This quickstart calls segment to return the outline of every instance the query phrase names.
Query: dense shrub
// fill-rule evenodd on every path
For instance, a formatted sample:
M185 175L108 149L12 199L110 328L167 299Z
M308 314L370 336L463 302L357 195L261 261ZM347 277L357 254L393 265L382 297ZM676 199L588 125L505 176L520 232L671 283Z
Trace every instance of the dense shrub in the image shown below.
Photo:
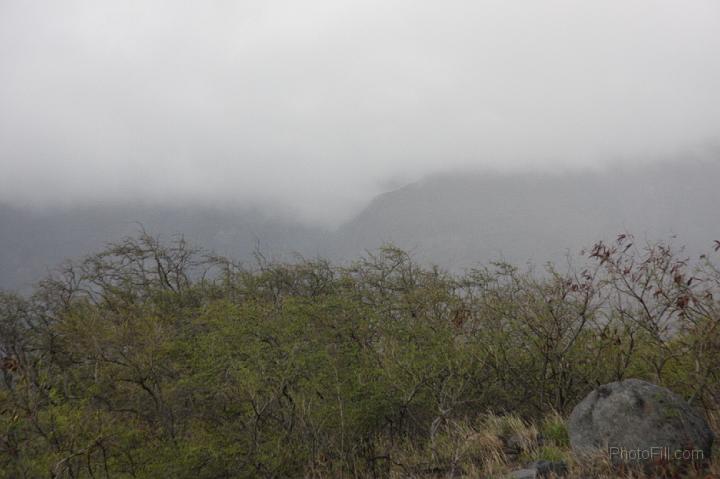
M500 415L509 415L504 427L535 421L547 441L532 457L554 459L568 442L561 417L596 384L637 376L671 387L712 414L720 401L720 314L720 272L709 256L692 262L663 243L636 249L630 236L622 235L612 245L597 243L578 268L523 271L506 264L494 264L459 275L419 266L404 252L389 246L348 267L337 267L323 261L269 262L259 255L255 268L244 268L226 259L209 256L179 240L166 246L144 233L73 264L39 284L32 298L5 293L0 296L0 351L2 371L0 399L0 478L68 477L203 478L326 476L382 477L426 470L454 473L470 464L487 473L502 462Z

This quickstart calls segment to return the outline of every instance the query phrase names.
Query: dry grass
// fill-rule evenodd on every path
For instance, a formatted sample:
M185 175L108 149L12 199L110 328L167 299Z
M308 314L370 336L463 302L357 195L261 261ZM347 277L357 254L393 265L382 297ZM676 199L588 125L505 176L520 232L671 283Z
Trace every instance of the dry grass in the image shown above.
M720 466L717 462L701 473L686 471L683 475L671 474L664 476L656 474L645 474L641 471L618 471L610 462L607 455L585 456L581 459L573 455L568 442L563 419L559 414L552 413L536 424L526 422L514 415L500 416L488 413L475 422L446 420L437 429L433 438L421 444L408 441L382 447L387 453L383 467L375 471L377 475L396 479L405 478L427 479L436 478L505 478L511 471L524 468L528 462L539 460L563 461L568 465L567 479L618 478L649 479L655 477L720 478ZM351 475L372 477L371 471L356 471ZM339 477L344 475L327 472L314 477ZM713 426L718 426L718 418L712 418Z

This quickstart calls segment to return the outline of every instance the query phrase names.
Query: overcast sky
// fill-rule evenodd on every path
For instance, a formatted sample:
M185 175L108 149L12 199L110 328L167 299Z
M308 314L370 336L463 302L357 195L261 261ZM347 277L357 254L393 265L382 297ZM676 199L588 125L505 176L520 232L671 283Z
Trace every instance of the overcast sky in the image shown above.
M437 1L405 0L111 1L0 0L0 202L54 204L121 199L231 201L292 206L303 218L336 221L386 187L447 168L472 167L552 170L601 164L621 158L655 158L720 144L720 3L716 0L555 0Z

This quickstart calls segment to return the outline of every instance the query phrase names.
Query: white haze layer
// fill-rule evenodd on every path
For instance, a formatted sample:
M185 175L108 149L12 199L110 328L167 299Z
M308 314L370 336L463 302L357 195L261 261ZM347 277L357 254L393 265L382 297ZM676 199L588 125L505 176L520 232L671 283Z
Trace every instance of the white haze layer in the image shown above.
M304 220L338 222L383 188L451 168L550 171L601 166L626 159L652 159L715 147L720 137L720 3L716 0L484 0L430 1L410 0L204 1L4 0L0 2L0 202L41 206L124 200L212 202L291 208Z

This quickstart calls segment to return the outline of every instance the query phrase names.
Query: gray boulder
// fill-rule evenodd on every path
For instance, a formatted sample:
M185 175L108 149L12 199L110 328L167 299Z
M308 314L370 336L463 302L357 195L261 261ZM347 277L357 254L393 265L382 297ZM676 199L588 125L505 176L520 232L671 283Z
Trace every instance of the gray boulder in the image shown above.
M562 461L557 461L539 460L528 464L527 468L536 469L538 477L546 478L549 477L562 477L566 475L567 471L567 464Z
M528 464L525 469L516 470L510 473L507 479L541 479L553 477L564 477L567 472L567 465L561 461L552 461L540 460Z
M706 421L684 400L667 389L642 380L630 379L624 381L611 383L598 387L574 408L569 418L568 429L571 446L574 452L580 455L598 450L605 451L614 464L658 464L678 462L703 462L709 458L714 437Z
M537 479L538 477L537 470L533 468L529 468L527 469L522 469L513 471L506 477L509 479Z

